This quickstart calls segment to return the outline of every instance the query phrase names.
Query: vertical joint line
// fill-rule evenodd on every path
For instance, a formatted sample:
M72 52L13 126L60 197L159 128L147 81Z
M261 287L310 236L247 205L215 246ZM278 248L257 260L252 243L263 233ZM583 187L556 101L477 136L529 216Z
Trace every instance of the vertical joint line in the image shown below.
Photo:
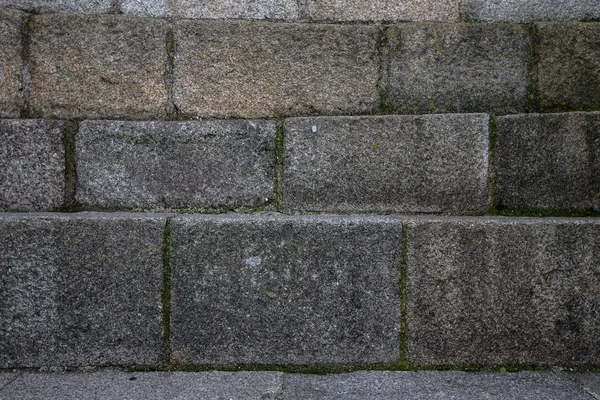
M164 76L167 93L167 102L165 109L167 119L171 120L175 120L179 119L179 112L175 104L173 92L174 80L174 62L176 47L176 40L174 30L175 28L173 23L170 20L165 37L165 48L167 55L167 62L165 70L165 76Z
M122 0L112 0L110 6L109 10L109 14L122 14Z
M29 118L31 114L30 99L30 82L31 78L30 71L30 56L31 36L35 26L34 15L28 14L23 21L21 31L21 48L22 70L22 81L21 85L22 93L22 106L20 114L20 118Z
M163 334L163 359L167 366L170 362L170 328L171 306L171 278L172 274L171 263L171 223L172 217L168 217L165 224L163 244L163 277L162 300Z
M408 226L406 223L402 223L402 245L400 275L400 305L401 309L400 318L400 363L402 368L407 369L408 367L408 357L407 352L408 346L407 342L408 338L408 332L407 311L408 307L407 302L408 292L407 294L408 264L407 266L408 258Z
M499 204L498 201L498 184L496 160L496 156L498 141L497 123L494 115L492 114L489 119L488 154L488 199L489 213L493 214L497 212Z
M278 121L277 126L276 134L275 157L275 183L274 185L276 201L276 210L279 212L283 212L283 186L284 164L284 125L283 121Z
M77 211L78 207L76 199L77 177L76 154L76 138L79 128L79 121L65 121L62 128L62 136L65 158L65 186L63 207L64 211Z

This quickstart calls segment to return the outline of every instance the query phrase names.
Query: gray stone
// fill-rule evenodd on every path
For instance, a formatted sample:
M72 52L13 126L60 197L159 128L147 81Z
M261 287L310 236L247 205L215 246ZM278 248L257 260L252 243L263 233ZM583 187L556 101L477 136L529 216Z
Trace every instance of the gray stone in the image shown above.
M33 120L0 120L0 188L0 211L50 211L58 208L63 204L65 185L65 153L62 140L62 130L63 122L59 121Z
M596 373L569 373L568 376L576 382L587 392L595 399L600 399L600 374Z
M171 4L174 0L121 0L121 11L125 14L138 16L161 17L172 17Z
M488 208L487 178L488 174L488 130L489 116L485 114L423 115L421 116L346 117L295 118L285 120L284 184L284 206L286 210L298 211L373 212L465 212L482 211Z
M164 216L143 214L83 214L2 214L0 218L0 368L55 366L109 366L156 365L162 360L162 319L161 304Z
M499 204L513 209L536 210L592 210L600 211L600 134L600 112L590 113L539 114L500 117L496 119L498 134L498 140L496 152L496 162Z
M171 361L176 364L291 364L395 362L399 360L400 342L399 328L400 320L399 275L401 256L401 223L394 219L359 217L288 217L272 215L253 215L197 216L174 217L171 226L172 303L171 322Z
M551 111L560 110L568 111L573 110L600 110L600 48L598 44L600 40L600 23L551 23L549 24L539 24L539 87L542 109Z
M176 34L177 44L174 73L174 102L184 115L210 117L259 118L299 115L364 113L375 111L379 101L377 86L379 65L378 50L378 27L362 25L333 25L274 23L234 21L205 21L183 20L177 22Z
M138 122L100 121L86 121L81 124L76 140L77 170L78 175L77 200L85 205L104 208L130 208L163 209L218 207L233 208L243 206L256 207L266 205L275 199L274 187L276 124L271 121Z
M491 22L511 22L524 23L538 21L562 21L595 19L600 18L600 8L597 0L574 0L574 1L562 0L463 0L462 9L465 18L469 20Z
M416 219L408 224L408 283L407 308L408 334L407 343L408 361L417 365L540 365L596 365L600 357L600 273L600 219L458 218Z
M306 13L311 20L358 21L434 21L459 21L459 6L460 0L433 0L417 1L401 0L392 2L385 0L374 0L366 2L361 0L305 0Z
M0 117L5 118L18 118L23 105L22 86L23 76L22 43L21 28L25 21L25 14L21 12L13 10L4 10L0 9Z
M451 371L447 372L409 372L373 371L321 376L284 374L283 395L282 400L300 399L305 400L317 399L322 400L360 400L364 399L381 400L446 400L450 399L471 400L491 399L498 400L532 399L539 400L591 400L587 394L562 374L554 373L527 372L515 373L472 373Z
M0 8L5 7L15 8L38 13L76 13L80 14L89 13L108 13L111 9L112 0L0 0Z
M531 55L531 41L526 26L499 24L403 24L387 30L389 62L389 104L401 113L482 112L505 114L525 111L527 105L528 71Z
M167 21L135 18L116 15L56 15L36 16L32 28L30 52L31 83L30 88L32 115L43 117L91 119L96 118L153 119L165 116L167 93L164 74L167 64L166 37Z
M281 372L210 372L196 373L174 372L95 372L93 373L26 373L0 393L0 397L7 399L46 400L106 400L162 400L166 399L191 400L216 400L233 399L256 400L275 400L281 385Z

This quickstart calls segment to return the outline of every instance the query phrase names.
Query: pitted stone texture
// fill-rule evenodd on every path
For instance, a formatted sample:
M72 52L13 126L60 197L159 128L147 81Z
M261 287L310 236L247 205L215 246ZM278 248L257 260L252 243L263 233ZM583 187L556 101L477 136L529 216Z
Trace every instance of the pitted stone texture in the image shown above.
M523 23L539 21L564 21L596 19L600 18L600 8L597 0L578 0L572 1L558 0L463 0L462 10L465 16L468 20L491 22L510 22Z
M156 119L164 116L167 97L164 73L167 63L167 53L165 46L167 23L162 20L141 19L115 15L36 15L32 28L30 54L31 85L30 90L32 115L43 117L91 119L95 118Z
M165 218L160 216L133 214L6 214L0 215L0 368L55 366L122 365L155 365L161 361L162 343L161 296L162 280L162 253Z
M281 385L282 374L277 372L204 372L200 373L178 372L90 372L85 373L24 373L0 393L3 399L52 400L162 400L166 399L189 400L223 400L227 399L260 400L275 400ZM4 374L0 372L0 385Z
M292 211L379 212L469 212L486 210L488 206L488 130L489 116L484 114L412 116L294 118L285 121L284 184L284 208Z
M457 218L417 219L408 223L407 353L408 361L420 365L596 365L600 356L600 273L600 219Z
M234 208L242 206L255 207L263 206L274 200L274 187L276 124L272 121L214 121L192 122L146 122L86 121L81 124L76 140L77 170L78 175L77 200L85 205L104 208L174 209L215 207Z
M13 8L40 13L76 13L80 14L89 13L107 13L111 11L111 0L0 0L0 8L4 7Z
M399 327L400 321L399 274L401 258L401 223L394 219L347 217L288 217L269 215L239 216L190 216L173 218L171 225L172 301L171 324L171 361L177 364L293 364L398 362L400 344Z
M540 43L539 48L539 87L542 110L600 110L600 45L600 23L549 23L538 25Z
M496 164L498 187L498 204L514 209L541 210L592 210L600 211L600 112L590 113L536 114L498 117L496 121L498 142L496 152Z
M305 7L307 16L313 20L354 21L433 21L444 22L457 21L459 17L459 0L427 0L418 2L405 0L394 1L380 0L371 1L355 0L304 0L306 3Z
M531 54L531 42L526 26L499 24L403 24L388 29L387 34L389 61L389 104L401 113L482 112L506 114L525 111L527 104L528 72Z
M25 14L21 12L13 10L4 10L0 9L0 117L5 118L18 118L23 105L22 86L23 75L22 44L22 39L21 32L22 26L25 22Z
M364 113L374 111L379 101L377 86L379 65L377 48L378 26L301 24L225 21L202 21L184 20L177 22L176 34L177 42L174 75L174 102L183 114L206 117L260 118L297 115Z
M0 120L0 211L51 211L60 207L63 202L65 186L65 156L62 138L62 130L63 122L59 121L33 120Z

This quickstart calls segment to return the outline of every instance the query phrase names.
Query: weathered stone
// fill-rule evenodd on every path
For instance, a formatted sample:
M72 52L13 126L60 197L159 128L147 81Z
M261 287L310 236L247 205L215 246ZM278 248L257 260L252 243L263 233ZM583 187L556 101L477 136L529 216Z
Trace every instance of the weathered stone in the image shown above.
M85 119L98 118L152 119L164 116L167 99L167 92L164 75L167 62L167 52L164 46L167 28L166 21L134 18L117 15L62 15L36 16L32 26L30 58L31 81L30 90L32 112L35 116Z
M40 13L76 13L80 14L89 13L108 13L111 9L112 0L0 0L0 7L7 7Z
M392 219L349 217L289 217L264 215L202 216L175 217L171 224L172 305L171 320L171 361L177 364L289 364L393 362L398 360L400 344L399 327L400 319L399 281L401 238L401 222Z
M600 220L593 219L461 218L417 219L408 223L407 292L407 308L408 334L407 343L408 361L418 365L586 365L595 365L600 357L600 273Z
M177 44L174 73L174 100L180 111L188 116L258 118L297 115L363 113L376 110L379 99L377 87L379 63L377 50L378 26L301 24L225 21L203 21L183 20L177 22L176 34Z
M139 122L99 121L86 121L81 124L76 140L78 182L76 199L85 205L106 208L131 208L164 209L217 207L234 208L242 206L256 207L266 205L275 199L274 187L276 124L270 121Z
M471 112L512 113L525 111L527 105L528 71L531 55L531 41L526 27L501 24L404 24L388 29L389 79L389 104L402 113L451 112Z
M496 154L496 165L498 185L498 204L514 209L571 210L600 210L600 112L590 113L539 114L497 117L498 140Z
M289 119L285 121L284 184L284 207L291 211L382 212L469 212L486 210L488 206L487 178L488 174L488 128L489 116L485 114L365 117L329 117Z
M216 400L233 399L256 400L275 400L280 388L281 372L207 372L199 373L177 372L95 372L93 373L54 373L50 374L26 373L21 376L2 391L3 398L10 399L49 400L106 400L162 400L167 399L190 400ZM0 382L4 374L0 373Z
M600 45L600 23L552 23L538 25L540 46L539 77L539 87L542 110L600 110Z
M306 14L313 20L359 21L455 21L459 19L459 0L427 0L418 2L405 0L394 1L378 0L366 2L361 0L306 0Z
M600 398L600 374L596 373L569 373L569 377L579 384L582 388L596 398Z
M558 1L554 0L463 0L462 11L467 19L476 21L495 22L511 22L524 23L538 21L557 21L578 20L595 19L600 18L600 9L597 0Z
M65 186L65 157L61 130L64 122L58 121L32 120L0 120L0 211L49 211L59 208L63 202Z
M172 0L122 0L121 5L121 10L124 14L140 16L159 17L171 17L173 14L171 8Z
M7 118L18 118L23 105L22 86L23 77L22 43L21 28L25 21L25 14L21 12L13 10L4 10L0 9L0 117Z
M469 400L491 399L498 400L530 399L543 400L591 400L585 392L563 374L557 373L523 372L517 374L495 373L472 373L453 371L400 372L382 371L366 371L346 374L338 374L322 376L317 375L285 374L284 379L282 400L300 399L305 400L317 399L322 400L360 400L364 399L381 400L393 399L398 400L452 399Z
M0 368L54 366L121 365L155 365L161 361L162 343L161 295L162 281L162 252L165 217L145 214L83 214L0 214Z

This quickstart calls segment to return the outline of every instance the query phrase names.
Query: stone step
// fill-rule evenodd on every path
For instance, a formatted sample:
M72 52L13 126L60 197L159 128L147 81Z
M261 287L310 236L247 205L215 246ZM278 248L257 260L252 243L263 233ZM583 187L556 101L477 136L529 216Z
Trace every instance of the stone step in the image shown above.
M268 400L316 399L325 400L383 400L394 399L401 400L450 399L473 400L487 399L502 400L532 399L541 400L592 400L600 398L600 373L538 372L500 373L434 372L412 372L368 371L321 376L270 372L206 372L196 373L174 372L107 372L80 373L34 373L28 372L0 373L0 397L4 399L57 400L85 399L140 400L187 399L218 400L227 399Z

